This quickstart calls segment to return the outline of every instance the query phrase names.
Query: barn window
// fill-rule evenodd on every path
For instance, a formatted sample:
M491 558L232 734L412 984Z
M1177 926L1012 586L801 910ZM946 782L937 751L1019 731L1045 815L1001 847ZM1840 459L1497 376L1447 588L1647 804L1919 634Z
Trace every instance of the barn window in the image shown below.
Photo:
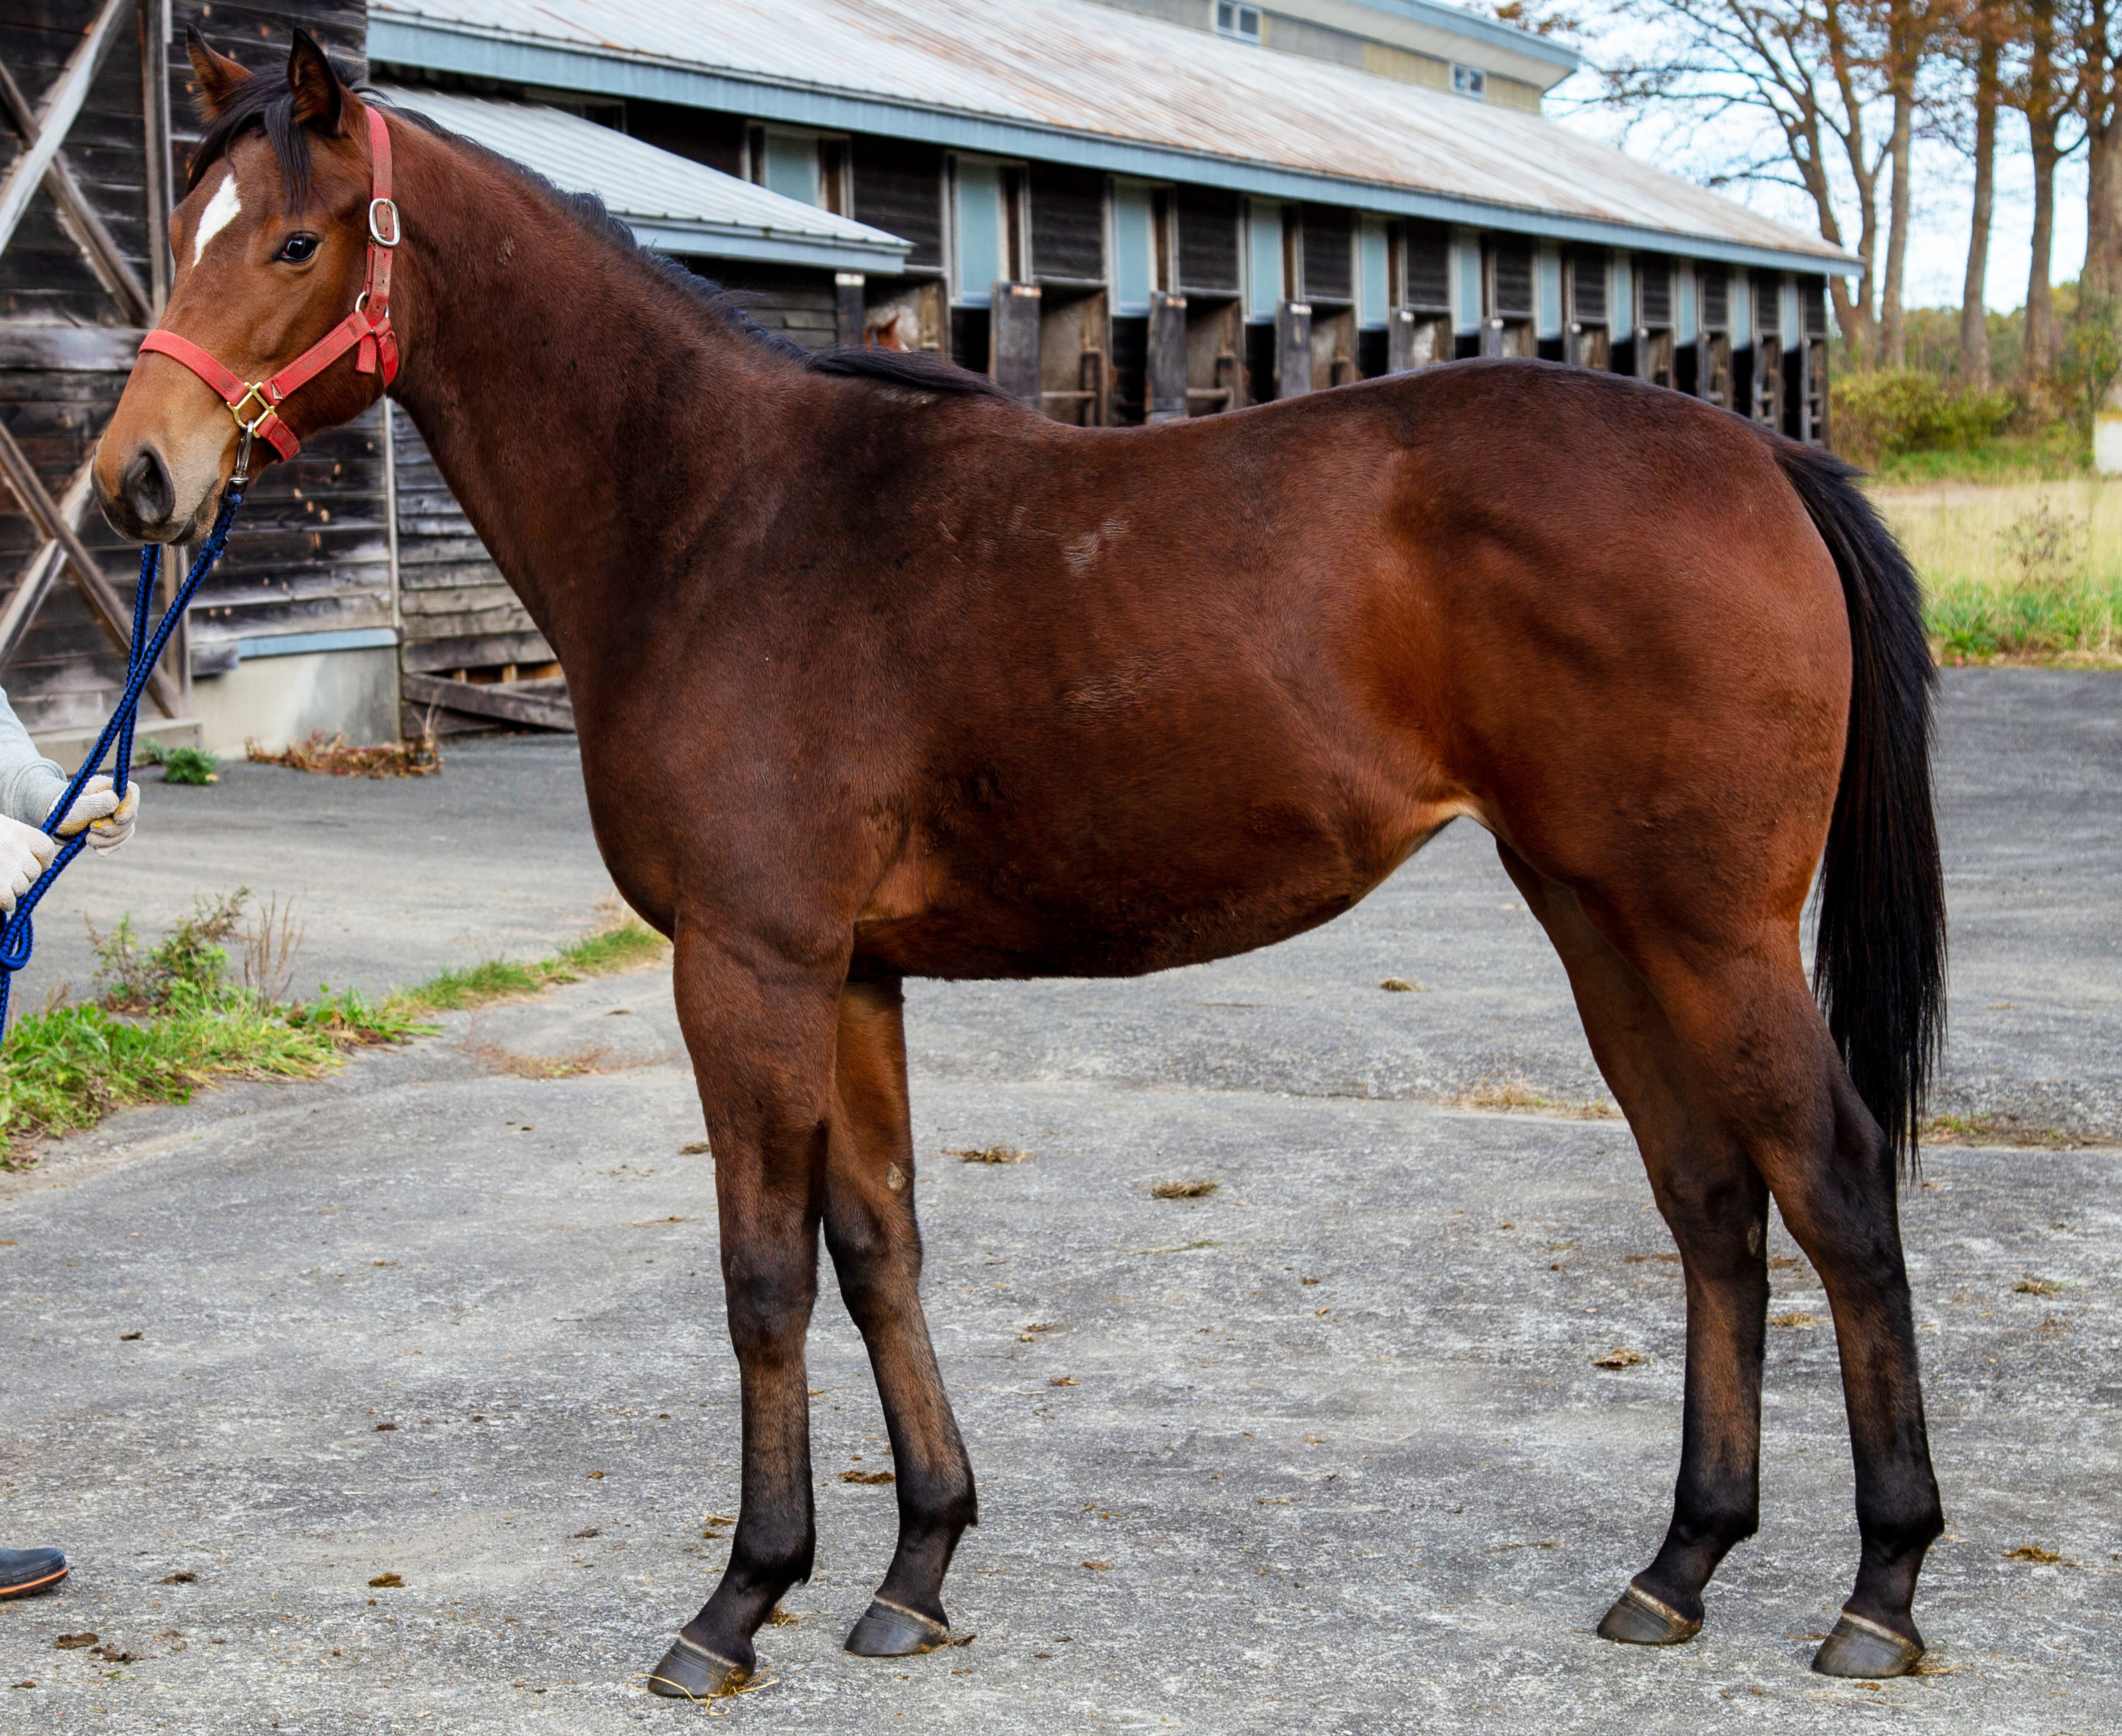
M1455 62L1451 67L1451 87L1456 93L1477 100L1485 100L1485 71L1482 68Z
M1232 3L1232 0L1218 0L1215 7L1216 30L1220 34L1250 43L1260 44L1262 35L1260 8L1254 6Z

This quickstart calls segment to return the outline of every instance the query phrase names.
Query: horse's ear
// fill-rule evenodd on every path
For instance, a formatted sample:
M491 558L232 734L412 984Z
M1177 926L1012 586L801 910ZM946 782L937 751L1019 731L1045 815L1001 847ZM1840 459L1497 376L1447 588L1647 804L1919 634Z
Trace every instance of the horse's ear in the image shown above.
M287 72L287 84L294 99L293 118L299 125L314 126L326 134L338 130L346 91L322 49L305 30L296 28Z
M214 50L194 25L186 26L186 52L199 85L201 100L208 121L217 118L250 74L240 63Z

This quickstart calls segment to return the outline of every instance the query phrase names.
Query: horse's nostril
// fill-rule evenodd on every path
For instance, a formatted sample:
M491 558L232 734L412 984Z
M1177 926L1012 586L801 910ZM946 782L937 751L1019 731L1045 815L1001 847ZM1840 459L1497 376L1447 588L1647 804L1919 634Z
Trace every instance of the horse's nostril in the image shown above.
M157 453L151 447L143 447L129 464L121 479L124 501L142 525L153 525L165 523L174 511L174 488L169 473Z

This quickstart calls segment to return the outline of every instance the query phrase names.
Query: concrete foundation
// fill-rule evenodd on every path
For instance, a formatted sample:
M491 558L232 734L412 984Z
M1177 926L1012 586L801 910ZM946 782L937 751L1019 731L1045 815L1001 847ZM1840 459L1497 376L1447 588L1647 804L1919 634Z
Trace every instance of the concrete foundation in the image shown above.
M219 755L241 755L252 740L270 752L306 738L313 730L342 731L358 744L395 740L398 736L398 676L395 649L378 647L279 656L247 656L223 674L194 679L194 709L205 748Z

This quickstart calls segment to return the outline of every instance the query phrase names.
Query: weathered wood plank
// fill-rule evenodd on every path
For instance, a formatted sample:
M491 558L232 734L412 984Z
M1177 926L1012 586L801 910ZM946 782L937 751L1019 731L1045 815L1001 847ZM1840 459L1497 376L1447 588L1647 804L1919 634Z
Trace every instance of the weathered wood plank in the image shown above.
M564 695L545 691L524 691L525 684L476 684L409 672L401 677L405 701L419 705L440 705L451 710L559 730L572 731L575 726L571 702Z
M409 628L407 642L401 654L402 666L410 673L543 663L554 660L554 653L542 635L535 632L507 632L415 642Z

